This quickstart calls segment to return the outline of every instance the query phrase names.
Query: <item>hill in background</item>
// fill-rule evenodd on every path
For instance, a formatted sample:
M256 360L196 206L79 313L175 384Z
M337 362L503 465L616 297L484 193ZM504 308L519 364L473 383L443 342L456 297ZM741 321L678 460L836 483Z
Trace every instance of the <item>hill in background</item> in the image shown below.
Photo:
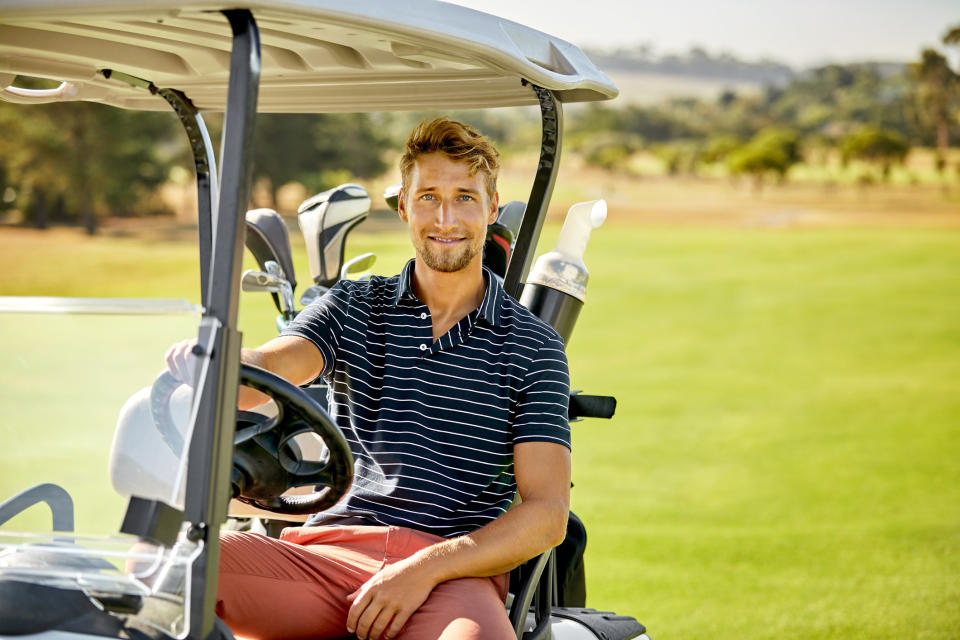
M610 50L587 49L586 53L621 89L621 100L632 103L651 104L675 97L713 98L727 91L746 93L761 90L769 86L782 87L806 72L775 60L765 59L754 61L743 60L729 53L712 54L700 47L694 47L684 54L656 54L649 45L640 45L631 48ZM884 75L900 73L904 67L904 63L876 62L872 64Z

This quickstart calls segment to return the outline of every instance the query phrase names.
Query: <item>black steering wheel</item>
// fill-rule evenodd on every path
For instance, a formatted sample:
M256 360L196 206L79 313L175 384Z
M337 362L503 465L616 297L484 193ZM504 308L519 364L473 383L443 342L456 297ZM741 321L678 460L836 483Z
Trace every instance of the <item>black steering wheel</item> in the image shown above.
M324 409L304 391L273 373L248 364L241 364L240 383L268 395L276 404L278 412L274 418L247 411L237 411L231 486L234 498L261 509L280 514L299 515L315 513L333 506L349 489L353 478L353 457L343 435ZM174 391L183 384L166 370L156 380L151 391L150 407L155 426L166 444L179 456L183 448L183 439L170 414L170 400ZM326 449L322 460L306 460L295 438L303 434L314 434L321 439ZM314 486L313 493L299 495L281 495L289 489L302 486Z

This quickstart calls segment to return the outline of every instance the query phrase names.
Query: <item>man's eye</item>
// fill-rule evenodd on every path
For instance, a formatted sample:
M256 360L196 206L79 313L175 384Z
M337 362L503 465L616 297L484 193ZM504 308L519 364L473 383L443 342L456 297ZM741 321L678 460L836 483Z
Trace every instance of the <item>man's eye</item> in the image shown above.
M422 200L433 200L435 199L433 195L434 194L423 194L421 197Z
M472 201L474 200L473 196L465 194L460 195L460 200L465 201Z

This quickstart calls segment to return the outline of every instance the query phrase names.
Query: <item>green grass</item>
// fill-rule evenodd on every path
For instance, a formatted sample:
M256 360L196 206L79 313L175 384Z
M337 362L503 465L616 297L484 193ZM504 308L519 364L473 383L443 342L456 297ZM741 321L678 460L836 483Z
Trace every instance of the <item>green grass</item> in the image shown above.
M75 502L76 530L81 533L104 535L117 533L126 502L109 488L109 454L121 407L132 394L151 384L163 367L163 353L172 342L196 334L198 314L153 317L108 315L0 314L0 333L3 337L4 360L0 365L0 436L5 444L0 475L0 500L37 483L52 482L68 489ZM38 507L27 510L9 523L18 530L49 531L50 512Z
M568 349L575 387L615 393L620 403L614 422L575 425L575 507L592 532L587 561L593 605L636 613L662 638L716 637L799 638L955 637L960 621L960 323L960 236L954 232L879 230L782 232L637 229L599 232L586 258L593 273L588 303Z
M637 616L656 638L958 638L960 610L960 232L916 229L796 230L677 229L613 226L596 230L585 260L592 273L586 304L568 350L574 388L617 396L620 405L613 421L588 420L574 425L574 509L588 525L588 605ZM193 245L38 235L29 247L0 231L0 249L15 268L0 284L2 294L143 295L195 298L195 259ZM240 306L246 345L270 338L276 313L265 296L244 293ZM410 252L404 235L356 236L347 255L371 249L381 254L377 272L395 272ZM0 480L5 488L17 472L12 453L4 453ZM302 251L295 256L302 284L308 280ZM543 238L546 244L556 238L557 227L548 227ZM68 277L53 276L70 266Z

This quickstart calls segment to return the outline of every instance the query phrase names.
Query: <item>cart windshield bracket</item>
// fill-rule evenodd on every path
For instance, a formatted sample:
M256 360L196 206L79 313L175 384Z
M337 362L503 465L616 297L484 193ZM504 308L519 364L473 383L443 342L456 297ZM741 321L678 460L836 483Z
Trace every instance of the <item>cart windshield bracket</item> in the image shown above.
M216 224L212 213L217 210L218 191L216 161L211 140L202 116L187 96L178 90L170 89L159 89L155 92L165 99L172 107L187 134L194 162L197 180L198 198L198 235L200 260L201 299L204 306L208 305L210 292L209 283L213 234Z
M540 105L542 124L542 137L539 163L518 236L507 270L504 282L505 290L516 299L520 298L523 286L523 281L528 275L549 205L559 167L562 137L562 106L552 91L524 81L524 84L528 84L536 94Z
M209 277L214 223L213 213L217 208L218 191L216 161L210 137L204 121L194 104L183 92L173 89L159 88L151 81L111 69L101 69L100 72L105 78L123 82L131 86L145 89L155 95L162 97L173 109L187 134L194 162L198 192L198 225L200 264L201 300L203 304L207 304L209 291Z

